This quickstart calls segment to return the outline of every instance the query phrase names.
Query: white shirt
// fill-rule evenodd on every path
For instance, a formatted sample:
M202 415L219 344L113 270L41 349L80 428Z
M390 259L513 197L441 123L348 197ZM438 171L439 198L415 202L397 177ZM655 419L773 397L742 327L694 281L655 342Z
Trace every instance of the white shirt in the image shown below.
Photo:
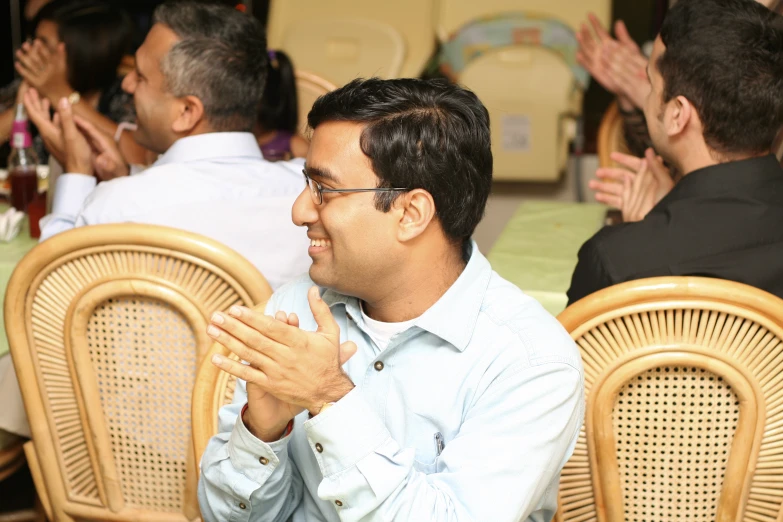
M550 522L555 514L560 472L575 447L584 415L584 373L578 348L564 328L533 299L496 274L474 244L470 262L449 290L405 331L397 335L383 352L369 340L358 299L322 288L322 295L340 329L340 342L355 341L358 352L342 367L357 387L327 410L309 420L306 411L295 418L292 433L269 445L252 436L238 415L247 401L246 383L238 379L232 403L220 409L218 434L211 439L202 458L198 497L204 522L381 522ZM268 315L280 310L297 313L302 328L313 332L317 329L306 295L313 282L305 276L275 292L265 309Z
M294 201L304 188L301 160L274 163L264 160L254 137L251 133L211 133L179 139L149 168L138 174L96 184L95 177L76 174L63 174L58 178L51 215L41 220L41 240L72 228L87 225L127 222L145 223L173 227L204 235L218 241L240 253L259 269L274 289L308 270L311 262L307 252L309 244L305 229L294 225L291 218L291 209Z
M362 316L365 326L365 332L381 351L385 350L393 338L397 335L405 331L415 324L416 318L404 322L390 323L378 321L368 316L361 305L360 307Z

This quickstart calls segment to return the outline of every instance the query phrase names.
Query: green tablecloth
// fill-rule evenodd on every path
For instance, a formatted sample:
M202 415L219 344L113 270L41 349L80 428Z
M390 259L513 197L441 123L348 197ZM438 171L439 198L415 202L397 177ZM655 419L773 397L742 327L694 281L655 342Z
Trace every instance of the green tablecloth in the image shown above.
M504 229L488 256L494 270L542 304L547 311L556 315L565 309L567 302L566 292L570 284L572 273L577 261L577 253L582 244L603 226L606 210L605 206L592 203L572 203L532 201L522 203Z
M0 242L0 303L4 302L4 298L8 282L16 265L28 251L38 244L38 240L30 237L29 230L29 225L26 217L25 218L21 230L15 239L10 242ZM0 357L8 352L8 341L6 335L2 309L0 312ZM0 213L5 212L10 206L5 203L0 203Z

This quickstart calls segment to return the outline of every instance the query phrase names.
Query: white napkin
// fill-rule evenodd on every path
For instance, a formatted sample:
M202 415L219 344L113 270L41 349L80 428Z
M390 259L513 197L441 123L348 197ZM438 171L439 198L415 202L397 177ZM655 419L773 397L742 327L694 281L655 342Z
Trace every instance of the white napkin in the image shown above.
M22 221L24 217L24 212L18 211L12 207L0 215L0 241L9 242L17 236L21 229Z

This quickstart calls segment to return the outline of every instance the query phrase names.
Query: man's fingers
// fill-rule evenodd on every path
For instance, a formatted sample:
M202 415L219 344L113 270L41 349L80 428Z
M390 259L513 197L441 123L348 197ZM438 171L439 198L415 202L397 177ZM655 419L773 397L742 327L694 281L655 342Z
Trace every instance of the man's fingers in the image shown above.
M622 165L635 172L639 171L642 164L643 159L634 156L618 152L614 152L610 154L610 158L614 161Z
M223 356L219 354L214 354L211 360L212 364L224 371L234 376L247 382L255 384L267 391L269 387L269 379L264 372L251 366L242 363Z
M348 341L339 346L339 362L340 366L344 365L351 357L357 353L358 348L356 344L352 341Z
M623 209L623 201L621 196L615 196L605 193L600 192L596 192L595 197L596 201L607 205L614 208Z
M308 292L308 300L312 312L318 326L318 332L332 338L339 339L339 328L328 306L321 297L320 292L318 287L312 286Z
M618 41L626 47L630 49L639 49L637 44L631 37L626 25L623 20L619 20L614 24L614 29L615 35Z
M242 359L252 363L256 362L254 354L259 353L264 354L267 358L278 361L284 357L287 347L271 339L251 326L222 312L215 312L211 319L211 323L207 330L208 335L236 353ZM229 341L234 338L240 345L234 345L236 350L223 341ZM267 319L282 326L288 327L288 325L268 316Z
M591 180L588 185L590 189L597 193L595 195L601 194L605 194L611 196L622 196L623 186L622 188L621 179L619 179L620 182L603 182L596 180Z
M232 319L217 311L212 317L211 323L207 329L207 335L233 352L242 360L248 362L257 368L263 369L268 366L271 361L277 361L281 360L283 352L286 348L264 337L254 330L238 321ZM218 317L224 321L220 324Z
M57 114L59 116L64 138L67 143L74 143L81 138L79 131L76 126L73 119L73 114L71 106L69 102L66 98L63 98L59 101Z
M618 167L602 167L596 170L596 177L602 180L607 181L622 182L626 176L630 174L633 176L635 174L624 168Z
M598 18L594 13L589 13L588 16L591 26L599 40L602 42L607 39L610 39L611 37Z
M299 328L300 324L300 322L299 318L296 313L290 313L288 317L288 323L289 325L294 327Z
M115 149L116 145L111 137L101 131L90 122L75 114L73 118L78 127L89 139L94 147L100 152L104 152Z
M580 50L584 53L587 58L591 58L597 48L597 44L589 28L584 24L582 24L581 29L577 34L577 38Z
M303 333L298 327L293 327L274 318L266 315L262 311L257 311L241 306L234 305L228 310L227 315L242 323L262 336L283 346L291 346L301 341Z

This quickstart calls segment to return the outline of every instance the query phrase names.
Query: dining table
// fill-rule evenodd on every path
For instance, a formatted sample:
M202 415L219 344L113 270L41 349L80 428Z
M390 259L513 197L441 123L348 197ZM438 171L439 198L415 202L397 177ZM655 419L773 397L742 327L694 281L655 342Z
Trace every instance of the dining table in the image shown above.
M563 311L567 304L567 293L580 246L606 223L607 209L603 204L531 200L521 202L488 254L488 258L494 270L502 277L513 283L528 295L536 299L551 314L556 315Z

